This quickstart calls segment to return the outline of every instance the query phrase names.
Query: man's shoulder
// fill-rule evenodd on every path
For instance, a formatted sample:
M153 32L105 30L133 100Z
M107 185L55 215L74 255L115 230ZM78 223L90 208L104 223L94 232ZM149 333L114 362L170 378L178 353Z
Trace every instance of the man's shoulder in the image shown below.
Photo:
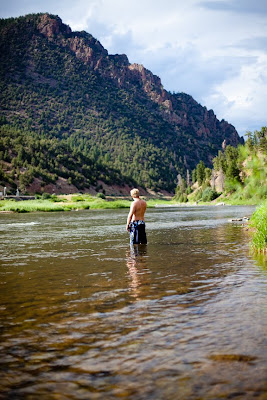
M146 204L146 201L142 199L139 198L139 199L138 203L141 204Z
M141 202L141 206L143 207L147 207L147 205L146 201L142 199Z
M138 201L134 201L132 204L133 207L138 207L142 206L141 207L147 204L145 200L139 198L139 199Z

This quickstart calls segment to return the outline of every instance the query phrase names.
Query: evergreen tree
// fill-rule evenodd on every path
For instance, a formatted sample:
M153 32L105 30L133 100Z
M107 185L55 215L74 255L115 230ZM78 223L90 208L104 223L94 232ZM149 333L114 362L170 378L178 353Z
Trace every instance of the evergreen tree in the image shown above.
M196 168L196 173L197 181L199 185L203 185L202 184L205 178L205 165L203 161L201 160L198 164Z

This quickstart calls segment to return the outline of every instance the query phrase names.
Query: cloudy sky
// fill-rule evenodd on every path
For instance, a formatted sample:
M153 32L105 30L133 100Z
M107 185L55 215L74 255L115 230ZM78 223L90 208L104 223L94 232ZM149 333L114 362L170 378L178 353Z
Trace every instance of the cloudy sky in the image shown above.
M4 18L46 11L57 15L74 30L84 30L95 36L110 53L126 54L131 63L140 63L160 77L165 88L170 91L189 93L200 103L213 110L219 119L224 119L233 124L242 136L249 130L253 131L267 125L267 0L55 0L0 0L0 17Z

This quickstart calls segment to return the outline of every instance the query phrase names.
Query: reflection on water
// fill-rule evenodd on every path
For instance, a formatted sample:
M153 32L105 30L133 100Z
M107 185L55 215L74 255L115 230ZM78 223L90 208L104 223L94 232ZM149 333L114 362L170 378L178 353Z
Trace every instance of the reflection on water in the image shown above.
M132 292L132 296L138 300L139 291L139 287L141 283L139 275L147 270L147 264L146 260L147 254L147 245L130 245L130 248L126 252L126 263L129 271L129 275L131 279L129 286Z
M0 215L0 250L1 254L0 285L1 338L0 351L0 398L7 399L180 399L266 399L266 383L266 257L252 257L249 253L247 233L240 224L229 223L229 219L252 214L253 209L248 207L197 207L182 209L148 210L147 222L148 245L129 246L125 228L126 210L88 211L64 213Z

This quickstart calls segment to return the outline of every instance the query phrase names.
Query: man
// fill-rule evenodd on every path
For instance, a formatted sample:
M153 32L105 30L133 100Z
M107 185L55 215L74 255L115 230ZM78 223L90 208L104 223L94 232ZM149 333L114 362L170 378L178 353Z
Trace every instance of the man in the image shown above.
M144 217L147 207L146 202L139 197L139 189L132 189L130 193L134 201L131 205L127 220L126 230L130 233L130 244L146 244L147 242L145 227Z

